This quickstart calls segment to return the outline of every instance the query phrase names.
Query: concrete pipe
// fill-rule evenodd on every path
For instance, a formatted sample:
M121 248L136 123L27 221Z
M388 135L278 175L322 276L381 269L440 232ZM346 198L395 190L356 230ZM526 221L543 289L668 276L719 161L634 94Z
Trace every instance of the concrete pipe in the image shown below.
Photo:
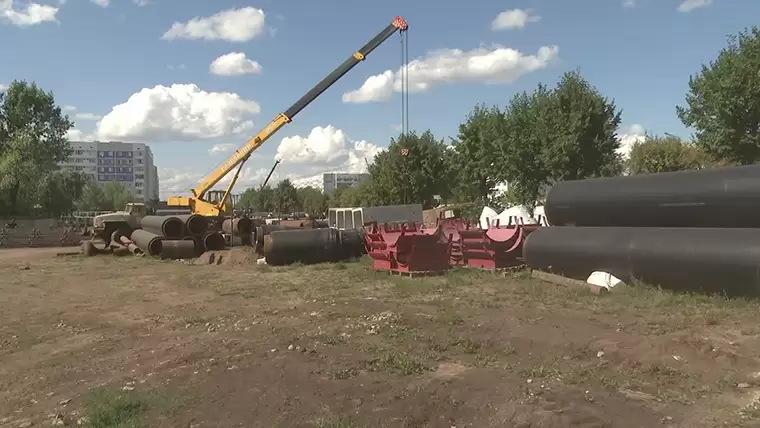
M173 216L146 216L141 219L141 228L152 233L163 236L164 238L171 239L181 239L184 237L185 225L180 218Z
M182 239L186 241L191 241L194 243L196 250L196 254L199 255L203 252L203 245L202 238L197 237L193 236L187 236Z
M190 214L186 215L175 216L183 222L185 226L185 230L186 234L194 236L201 237L208 231L209 225L209 221L206 217L196 214Z
M228 218L223 221L222 225L222 229L224 233L232 235L246 235L250 234L252 230L252 226L253 222L247 217L242 217L240 218Z
M216 251L225 249L226 245L226 241L223 235L217 232L208 232L202 239L203 247L205 251Z
M197 253L195 242L191 240L186 240L165 240L162 242L161 257L163 259L170 259L174 260L183 259L187 259L196 257Z
M153 257L156 257L160 255L162 248L162 236L140 229L139 229L132 232L131 239L143 252Z

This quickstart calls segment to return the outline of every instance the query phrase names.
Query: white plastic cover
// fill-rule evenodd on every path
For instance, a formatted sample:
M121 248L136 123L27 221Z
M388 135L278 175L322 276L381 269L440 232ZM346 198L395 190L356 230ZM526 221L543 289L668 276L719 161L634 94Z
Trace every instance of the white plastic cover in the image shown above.
M496 211L486 205L483 209L479 219L480 227L482 229L487 229L489 226L489 222L495 222L498 215Z
M534 225L538 223L525 206L521 205L517 205L503 211L503 212L498 215L499 225L504 226L514 224L523 224Z
M590 284L610 289L620 284L624 282L613 275L609 273L601 271L594 271L588 278L586 282Z

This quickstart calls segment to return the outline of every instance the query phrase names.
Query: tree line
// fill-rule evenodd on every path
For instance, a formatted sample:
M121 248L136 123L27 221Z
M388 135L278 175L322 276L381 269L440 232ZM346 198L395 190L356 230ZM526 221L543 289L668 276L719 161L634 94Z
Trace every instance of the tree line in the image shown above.
M553 87L540 83L534 90L514 95L504 106L476 105L460 125L456 138L447 143L429 131L406 133L392 139L387 150L378 154L369 166L369 178L356 186L327 195L314 188L296 189L288 179L267 187L246 189L237 207L267 212L305 212L320 216L330 206L366 206L411 203L421 203L427 209L440 201L480 207L486 204L499 207L517 204L533 206L541 201L547 188L556 181L750 164L760 162L760 42L760 29L753 27L728 38L727 46L711 61L690 78L684 105L676 107L678 118L695 133L687 140L671 135L646 135L645 140L634 144L628 157L621 156L618 134L622 112L613 100L601 93L576 70L564 74ZM73 124L54 102L53 94L23 81L14 81L0 98L0 216L34 211L55 214L78 208L119 209L130 199L127 191L116 182L100 188L76 172L62 170L56 166L72 154L66 135ZM509 183L508 191L495 195L493 190L502 182Z
M627 157L621 156L618 132L621 121L621 110L587 81L578 70L565 73L553 88L540 83L533 91L515 94L504 107L476 105L460 126L457 137L448 144L427 131L420 134L411 133L392 139L387 151L378 154L369 168L370 178L357 186L337 192L318 206L368 206L416 202L428 209L439 201L473 205L476 212L486 204L497 207L519 204L534 206L541 201L549 185L558 181L632 174L642 174L757 163L760 159L760 60L760 29L753 27L728 38L728 43L715 60L702 66L698 73L690 77L684 105L676 107L677 114L684 125L695 130L694 135L688 141L672 135L646 135L644 140L634 144ZM503 181L509 183L508 191L494 195L494 188ZM246 193L251 201L259 190L250 188ZM293 198L291 206L298 206L298 198ZM278 194L279 184L275 190L261 190Z

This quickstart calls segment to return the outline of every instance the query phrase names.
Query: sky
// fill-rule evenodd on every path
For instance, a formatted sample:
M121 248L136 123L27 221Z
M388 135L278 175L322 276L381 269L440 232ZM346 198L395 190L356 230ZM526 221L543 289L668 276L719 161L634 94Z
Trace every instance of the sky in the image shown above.
M151 146L159 172L161 197L184 193L244 143L401 14L408 23L409 128L421 132L428 129L446 141L456 137L458 126L477 103L505 106L515 93L533 90L539 82L553 86L564 72L577 70L622 110L621 140L628 145L646 133L691 136L678 119L674 106L683 105L689 78L726 46L726 37L756 23L760 2L753 0L534 0L458 2L419 1L269 0L0 0L0 88L15 79L31 80L52 93L76 125L69 133L71 140L143 142ZM253 154L244 167L236 191L260 184L277 158L281 161L273 178L292 178L300 185L311 184L322 171L364 172L368 162L398 134L402 123L399 71L402 64L402 39L397 33L311 104Z

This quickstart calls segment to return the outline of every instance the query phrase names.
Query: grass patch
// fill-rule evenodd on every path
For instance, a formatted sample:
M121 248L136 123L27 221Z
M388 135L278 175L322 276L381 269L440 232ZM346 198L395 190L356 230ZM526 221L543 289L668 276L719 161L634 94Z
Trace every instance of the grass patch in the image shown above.
M408 375L421 374L431 369L422 362L410 355L406 353L393 350L383 350L380 355L369 362L369 368L372 370L377 370L404 375Z
M317 428L363 428L363 426L356 423L352 421L350 417L339 417L337 418L333 417L321 416L314 421L314 426Z
M93 428L149 428L144 419L149 412L157 412L164 415L170 415L182 405L182 401L179 397L155 392L123 391L106 388L100 388L90 392L85 401L85 414L88 420L88 427Z
M519 373L524 378L531 379L546 378L555 377L559 376L560 372L556 367L541 364L521 369Z

